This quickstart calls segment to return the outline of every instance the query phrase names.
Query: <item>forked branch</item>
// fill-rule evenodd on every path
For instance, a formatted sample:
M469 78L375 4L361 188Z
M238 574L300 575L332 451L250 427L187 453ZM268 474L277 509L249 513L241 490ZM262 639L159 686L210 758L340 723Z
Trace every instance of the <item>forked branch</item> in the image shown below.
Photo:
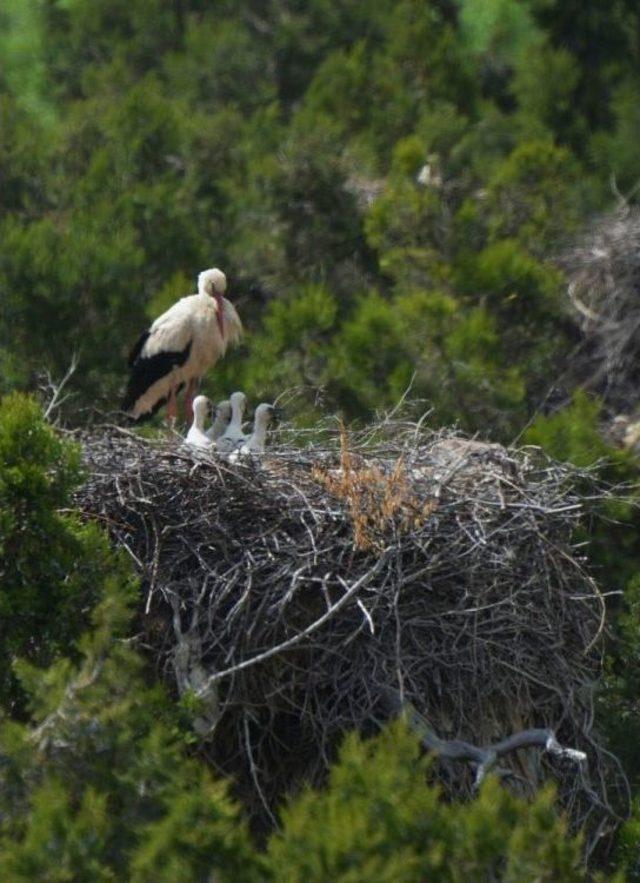
M490 770L495 766L499 759L521 748L537 748L559 757L563 757L577 764L587 763L587 755L579 750L562 746L558 741L553 730L546 728L533 728L518 732L492 745L483 747L461 740L443 740L434 733L425 717L408 701L403 701L398 690L388 687L383 689L382 695L385 705L393 715L404 715L410 727L419 735L423 747L428 751L450 760L468 761L476 767L475 788L479 786Z

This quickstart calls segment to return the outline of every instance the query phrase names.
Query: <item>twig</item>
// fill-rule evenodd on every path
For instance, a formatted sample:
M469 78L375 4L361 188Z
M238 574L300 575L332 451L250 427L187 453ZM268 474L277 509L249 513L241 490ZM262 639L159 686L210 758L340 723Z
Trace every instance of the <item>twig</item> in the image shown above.
M289 639L261 653L225 670L217 672L211 675L196 694L200 695L215 684L224 679L265 661L290 649L318 630L336 614L372 577L378 573L387 559L389 550L385 550L372 568L358 579L332 607L303 630Z
M67 400L68 396L61 398L61 395L65 387L75 372L78 366L78 355L74 352L72 355L71 362L65 374L59 383L55 384L50 376L47 372L47 384L49 389L52 390L52 396L47 406L44 411L44 419L48 420L53 412L58 408Z

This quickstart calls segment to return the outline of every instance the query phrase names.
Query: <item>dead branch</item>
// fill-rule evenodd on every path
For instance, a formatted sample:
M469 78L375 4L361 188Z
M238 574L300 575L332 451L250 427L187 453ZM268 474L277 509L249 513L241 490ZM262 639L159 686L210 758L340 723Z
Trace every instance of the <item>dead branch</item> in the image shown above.
M577 764L586 763L587 757L586 753L576 749L564 747L559 743L553 730L548 728L530 728L514 734L492 745L483 747L458 739L443 740L434 733L425 717L419 713L411 703L402 701L400 691L386 687L380 693L391 714L404 716L410 726L420 737L421 743L426 750L446 759L471 762L477 768L473 787L478 788L486 776L495 766L499 759L515 751L526 748L536 748L560 758L565 758Z
M45 383L41 388L48 401L44 410L44 420L50 420L53 413L57 410L69 399L70 395L62 395L64 389L77 370L78 364L78 355L74 352L72 355L71 362L65 374L59 382L55 382L52 378L50 373L46 371L45 378Z

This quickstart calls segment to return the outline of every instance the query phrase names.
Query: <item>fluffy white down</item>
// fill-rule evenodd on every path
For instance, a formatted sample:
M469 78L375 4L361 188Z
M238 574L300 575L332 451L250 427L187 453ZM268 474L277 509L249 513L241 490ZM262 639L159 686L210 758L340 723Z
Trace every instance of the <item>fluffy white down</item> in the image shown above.
M218 403L215 409L214 420L211 426L206 432L207 437L212 441L214 441L223 435L229 424L231 417L231 403L227 400Z
M232 303L222 297L224 337L220 331L217 316L218 305L215 299L206 294L201 293L182 298L155 320L151 326L149 336L141 351L141 357L150 357L166 351L183 351L191 340L190 354L184 365L174 367L171 372L158 380L138 399L131 414L136 418L152 409L156 402L181 384L200 377L225 354L228 345L238 341L242 333L242 324Z
M186 439L187 444L197 447L204 448L209 448L213 445L211 441L207 436L204 428L210 409L210 400L205 396L198 396L194 399L193 406L193 422L187 434Z
M241 445L240 453L245 454L262 454L265 450L267 430L273 419L274 411L274 407L267 403L262 403L256 409L254 417L254 423L252 435Z
M235 392L230 396L231 412L231 419L227 428L223 434L215 442L218 450L224 453L229 453L246 441L247 437L244 432L242 426L243 419L246 406L246 396L241 392Z

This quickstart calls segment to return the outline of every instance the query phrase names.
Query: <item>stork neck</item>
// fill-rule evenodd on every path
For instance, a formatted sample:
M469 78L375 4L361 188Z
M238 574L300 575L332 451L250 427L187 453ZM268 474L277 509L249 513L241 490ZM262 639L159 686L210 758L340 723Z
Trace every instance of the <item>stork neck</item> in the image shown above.
M240 401L232 401L232 410L231 423L236 427L241 427L242 423L243 409L242 405Z
M206 418L206 409L197 409L194 411L193 422L193 427L201 431L204 431Z
M266 422L260 421L255 424L253 434L253 440L260 445L264 444L266 440L266 436L267 428Z
M216 413L214 420L212 428L213 433L216 435L220 435L224 426L224 420L222 416Z
M225 334L224 302L224 297L217 293L214 296L216 311L216 316L221 336L224 338Z

